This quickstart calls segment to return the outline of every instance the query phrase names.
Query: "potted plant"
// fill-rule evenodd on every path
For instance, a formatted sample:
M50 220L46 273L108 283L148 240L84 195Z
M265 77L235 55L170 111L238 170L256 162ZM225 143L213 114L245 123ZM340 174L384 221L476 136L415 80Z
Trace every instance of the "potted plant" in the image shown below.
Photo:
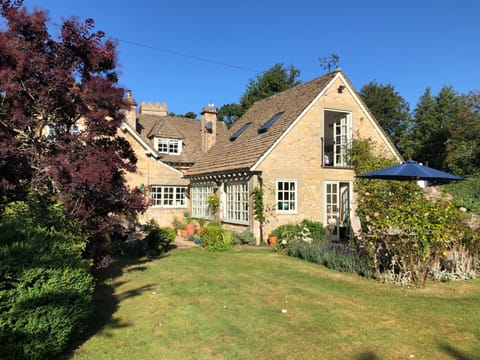
M268 243L270 246L274 246L277 242L278 238L276 235L270 234L268 237Z
M189 213L185 211L184 216L184 220L186 224L187 237L188 236L193 236L195 232L195 224L192 220Z
M172 223L172 225L177 235L181 235L181 232L186 229L184 222L183 222L176 216L174 216Z

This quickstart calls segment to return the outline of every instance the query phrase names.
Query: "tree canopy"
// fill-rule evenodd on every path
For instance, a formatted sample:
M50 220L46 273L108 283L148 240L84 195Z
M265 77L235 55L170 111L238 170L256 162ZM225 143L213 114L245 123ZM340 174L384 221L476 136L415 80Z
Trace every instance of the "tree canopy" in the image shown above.
M404 158L408 159L412 158L433 167L465 176L473 176L479 173L480 167L480 98L478 91L460 95L450 86L443 86L437 95L432 94L429 86L420 98L413 112L410 112L409 105L399 93L394 89L393 85L382 85L372 81L362 87L359 93L384 130L388 133Z
M222 120L230 124L234 122L239 118L256 102L263 99L290 88L301 83L299 79L300 71L292 65L286 67L281 63L277 63L268 70L256 76L256 79L250 79L246 90L242 96L241 96L239 104L235 103L223 105L218 112L218 117Z
M362 87L359 93L379 123L392 139L395 144L404 157L410 158L412 154L408 145L408 137L406 137L410 125L411 119L409 105L405 100L394 88L391 84L385 85L379 84L373 81Z
M124 91L117 83L115 42L107 39L102 31L95 31L93 19L88 19L81 23L74 19L64 20L57 39L52 36L47 27L48 18L45 11L37 10L29 13L20 1L0 0L1 14L6 28L0 32L0 199L3 203L24 198L31 190L46 202L61 201L69 215L78 219L91 231L93 244L106 235L121 228L114 215L133 215L135 211L144 209L138 191L129 191L124 179L124 172L135 170L136 157L128 142L116 133L124 117ZM82 132L74 131L79 123L83 126Z
M169 112L168 115L169 116L177 117L181 117L193 119L196 119L197 115L196 113L190 111L183 114L178 114L173 112Z
M449 133L460 115L464 110L464 104L460 96L458 96L451 86L444 86L436 96L432 96L430 88L427 88L424 94L420 99L414 111L413 124L411 131L412 138L416 140L413 145L415 159L425 163L432 167L444 170L449 170L446 165L447 145L449 141Z
M461 96L462 106L456 118L449 128L448 140L446 146L446 155L445 162L448 169L460 175L480 175L480 92L476 91Z

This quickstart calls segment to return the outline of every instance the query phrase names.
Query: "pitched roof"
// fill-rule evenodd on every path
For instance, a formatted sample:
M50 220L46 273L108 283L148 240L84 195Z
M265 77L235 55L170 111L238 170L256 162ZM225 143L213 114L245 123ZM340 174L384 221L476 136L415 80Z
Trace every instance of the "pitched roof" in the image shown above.
M296 86L257 102L230 128L226 136L220 139L217 138L217 143L189 169L187 175L195 175L205 173L250 169L288 128L314 100L317 96L331 81L338 72L334 71L316 79ZM259 133L258 129L278 113L283 113L269 127L267 131ZM249 122L252 122L234 141L230 141L231 136Z
M391 138L375 117L359 93L355 92L356 99L360 104L361 108L368 113L373 122L374 127L380 132L383 138L388 144L390 149L391 149L398 161L404 161L403 156L402 156ZM354 92L354 87L348 78L344 74L343 76L344 80Z
M194 163L197 159L203 155L202 151L201 120L180 117L162 116L147 114L137 114L137 126L136 131L145 142L154 150L154 138L157 137L183 140L182 154L178 155L169 155L156 152L156 155L163 161L168 163L189 164ZM217 124L217 138L223 137L226 130L222 123Z

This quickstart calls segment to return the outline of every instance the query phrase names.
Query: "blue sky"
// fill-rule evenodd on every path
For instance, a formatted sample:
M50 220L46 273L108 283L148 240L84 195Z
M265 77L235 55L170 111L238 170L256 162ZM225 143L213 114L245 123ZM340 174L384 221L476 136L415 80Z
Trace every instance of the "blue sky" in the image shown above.
M37 7L49 10L51 22L58 25L63 17L94 18L96 29L105 31L108 37L118 40L120 85L131 90L136 101L167 102L169 111L177 113L198 112L211 101L218 107L226 103L237 102L246 89L249 80L279 62L301 69L301 81L307 81L325 73L317 59L336 52L340 57L339 65L358 91L365 84L374 80L382 84L391 84L409 102L412 110L428 85L435 95L443 85L451 85L460 93L480 89L480 0L353 0L335 1L313 0L280 1L244 0L237 1L221 0L130 1L124 0L25 0L24 4L30 8Z

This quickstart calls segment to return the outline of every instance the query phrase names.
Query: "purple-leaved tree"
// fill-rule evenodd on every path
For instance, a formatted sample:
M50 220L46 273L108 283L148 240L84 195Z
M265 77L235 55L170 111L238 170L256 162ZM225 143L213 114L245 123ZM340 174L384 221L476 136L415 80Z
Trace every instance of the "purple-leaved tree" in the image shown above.
M23 198L31 191L45 202L58 201L62 202L68 215L82 221L90 235L89 248L93 257L98 261L107 253L111 235L123 231L119 217L130 217L145 209L138 189L130 190L125 182L124 172L135 170L136 157L128 142L116 133L124 117L122 110L125 106L124 89L118 86L115 43L105 38L105 33L94 30L94 21L89 19L82 23L75 19L64 20L59 35L53 38L47 27L47 13L42 10L27 11L22 1L0 0L1 9L0 36L0 204ZM84 127L80 133L76 131L78 123Z

